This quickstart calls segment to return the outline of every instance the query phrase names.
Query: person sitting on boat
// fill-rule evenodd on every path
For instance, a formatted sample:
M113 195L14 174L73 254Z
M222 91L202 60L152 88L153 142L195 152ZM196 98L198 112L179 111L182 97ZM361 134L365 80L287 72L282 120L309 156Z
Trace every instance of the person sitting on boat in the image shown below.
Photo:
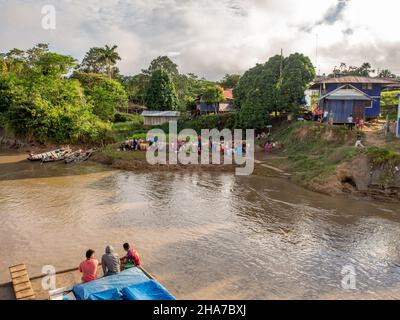
M136 250L132 247L131 247L129 243L125 243L123 246L124 250L128 253L122 258L121 259L121 268L122 270L129 269L135 267L139 267L141 263L140 260L140 256Z
M99 262L94 257L94 255L95 251L90 249L86 252L86 260L81 263L79 269L82 274L83 274L82 278L82 282L86 283L88 282L95 281L97 278L97 270Z
M113 247L109 245L110 246L106 246L105 253L102 257L102 267L104 276L107 276L114 275L120 272L120 262L119 255L115 252Z

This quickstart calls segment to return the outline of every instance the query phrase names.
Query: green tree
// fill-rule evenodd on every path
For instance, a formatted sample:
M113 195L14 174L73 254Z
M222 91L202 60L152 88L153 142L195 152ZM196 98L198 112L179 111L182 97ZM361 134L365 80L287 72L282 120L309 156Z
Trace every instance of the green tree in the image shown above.
M81 72L90 73L95 73L99 74L104 72L104 63L101 59L101 54L102 56L103 49L98 47L94 47L89 49L89 50L86 54L80 66L79 65L79 69Z
M36 81L30 98L13 102L8 111L9 126L12 131L18 136L43 142L65 143L88 142L106 140L109 135L111 129L109 125L100 121L100 119L92 113L93 106L84 98L83 89L77 80L47 78L49 79L40 85Z
M105 75L96 73L90 73L75 71L72 76L71 79L76 79L80 82L84 89L85 94L89 96L93 96L93 91L95 86L100 84L106 80L108 80L108 79Z
M377 76L379 77L377 78L383 78L394 79L398 78L397 76L388 69L382 69L384 70L380 70L380 71Z
M372 73L376 72L374 71L376 70L372 69L371 64L367 62L363 63L360 67L355 66L351 66L347 67L346 63L342 62L339 67L335 67L331 74L328 76L332 77L353 76L359 76L370 77Z
M265 66L262 64L257 64L256 66L250 69L243 75L238 83L233 90L235 98L235 108L240 109L256 92L260 91L260 89L263 85L262 81L261 81Z
M2 125L19 137L26 138L42 142L69 143L101 141L109 139L111 130L111 126L92 113L94 107L88 99L78 79L70 79L66 78L76 64L75 60L71 57L47 51L47 46L38 46L25 52L16 49L4 56L8 63L7 74L0 77L0 108L3 113ZM18 68L15 68L17 62Z
M121 58L116 50L117 50L118 46L115 45L111 47L111 46L106 45L102 50L100 57L100 61L104 62L105 66L106 66L107 74L108 75L110 79L115 75L113 71L113 67L116 65L118 60L121 60Z
M224 91L222 87L213 85L206 88L202 96L203 100L208 104L217 104L223 101L224 101Z
M241 77L240 75L236 74L226 74L225 77L218 83L225 89L231 89L235 87L239 81Z
M5 60L5 58L3 54L0 54L0 76L3 76L7 74L8 72L7 64Z
M282 76L282 81L280 89L280 97L279 101L282 106L282 111L287 112L298 112L298 107L304 103L305 93L309 85L314 79L316 75L314 67L309 58L304 55L299 53L294 53L284 60L284 66Z
M254 94L253 99L247 101L242 107L239 112L236 113L236 121L235 125L237 128L248 129L250 128L255 129L260 129L265 128L268 123L270 117L270 113L268 109L263 102L262 96L259 91L258 93Z
M128 102L128 98L126 92L124 88L117 80L107 79L94 86L92 96L94 107L93 111L98 117L104 121L109 121L113 120L116 112L116 107L122 107L126 106Z
M14 48L7 53L6 54L2 54L4 60L5 66L4 70L5 70L7 74L12 74L19 75L23 73L26 67L26 61L25 52L19 49Z
M285 113L292 112L296 112L302 104L307 87L311 81L315 78L315 70L309 58L299 53L295 53L286 58L280 55L277 55L271 58L264 64L259 64L252 68L243 75L234 89L235 101L235 105L238 110L237 124L242 127L247 126L250 128L263 126L272 112L276 114L279 112Z
M116 66L117 62L121 59L117 51L117 45L111 46L106 45L104 48L96 47L91 48L86 54L80 66L79 67L79 71L83 72L90 73L106 74L110 79L118 77L119 71Z
M19 79L12 75L8 76L9 75L0 75L0 113L4 113L8 111L10 106L12 106L16 101L20 101L23 96L22 88L19 84Z
M178 67L168 56L159 56L151 62L149 68L146 70L142 70L142 73L149 75L151 75L153 72L158 71L162 69L165 70L170 73L170 75L174 76L179 74Z
M144 100L146 89L150 80L150 77L145 74L141 73L130 77L125 77L122 79L122 83L128 95L129 100L135 103L144 104Z
M39 43L34 47L26 51L27 61L28 66L31 67L45 54L49 52L49 45L45 43Z
M48 52L40 56L33 66L33 70L45 76L52 76L59 77L65 75L71 71L77 64L75 59L69 56Z
M169 110L176 110L178 106L178 101L176 93L174 84L170 75L166 70L162 69L153 72L147 89L146 90L144 102L146 107L150 110L156 110L160 111Z

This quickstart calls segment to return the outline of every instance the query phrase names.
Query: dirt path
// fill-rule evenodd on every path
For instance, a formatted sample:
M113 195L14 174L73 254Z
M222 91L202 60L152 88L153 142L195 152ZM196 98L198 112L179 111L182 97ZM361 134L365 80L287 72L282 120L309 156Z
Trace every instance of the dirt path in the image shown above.
M366 144L368 147L373 146L381 146L385 145L386 142L384 137L382 133L381 133L375 128L368 128L364 130L364 133L366 137Z

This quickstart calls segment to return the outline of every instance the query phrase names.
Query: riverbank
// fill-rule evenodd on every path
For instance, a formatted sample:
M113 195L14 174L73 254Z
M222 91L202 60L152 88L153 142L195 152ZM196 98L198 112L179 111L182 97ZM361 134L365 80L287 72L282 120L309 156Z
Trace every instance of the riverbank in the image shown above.
M272 155L265 156L265 161L279 168L292 174L292 181L310 190L329 195L350 195L355 197L386 201L400 202L400 142L390 136L385 137L375 129L367 129L363 132L352 131L343 126L330 126L323 124L311 122L298 122L276 132L273 136L273 140L283 144L284 148ZM364 147L356 148L355 143L360 136Z
M255 157L255 166L253 175L268 177L278 177L288 179L309 190L333 196L339 195L393 202L400 202L400 142L390 136L385 137L376 130L368 129L363 132L352 131L343 126L333 126L312 122L298 122L290 125L282 126L272 135L272 140L284 147L267 154L262 151L263 140L257 142ZM236 165L191 165L169 164L150 165L146 159L146 152L119 151L119 144L113 144L101 148L92 156L91 160L115 169L139 172L200 172L204 171L217 172L235 172ZM46 151L57 146L26 144L12 139L7 141L8 147L19 152L36 153ZM357 135L361 136L365 148L355 148ZM79 149L83 146L72 146L73 149Z
M170 164L161 164L153 165L148 163L146 159L146 152L136 151L118 151L119 144L107 146L95 153L91 159L92 160L111 167L115 169L144 172L153 171L204 171L227 172L234 172L236 166L232 165L192 165Z

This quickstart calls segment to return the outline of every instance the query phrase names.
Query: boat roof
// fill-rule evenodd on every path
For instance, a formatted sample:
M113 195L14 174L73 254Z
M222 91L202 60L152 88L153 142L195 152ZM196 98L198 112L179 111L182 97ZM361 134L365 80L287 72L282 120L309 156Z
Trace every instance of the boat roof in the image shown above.
M78 300L156 300L176 300L164 287L154 280L149 278L140 268L131 268L114 275L101 278L91 282L78 284L73 287L74 294Z
M373 98L369 96L369 95L358 89L352 85L345 85L338 88L319 98L318 100L326 99L329 100L360 100L371 101L374 99Z

